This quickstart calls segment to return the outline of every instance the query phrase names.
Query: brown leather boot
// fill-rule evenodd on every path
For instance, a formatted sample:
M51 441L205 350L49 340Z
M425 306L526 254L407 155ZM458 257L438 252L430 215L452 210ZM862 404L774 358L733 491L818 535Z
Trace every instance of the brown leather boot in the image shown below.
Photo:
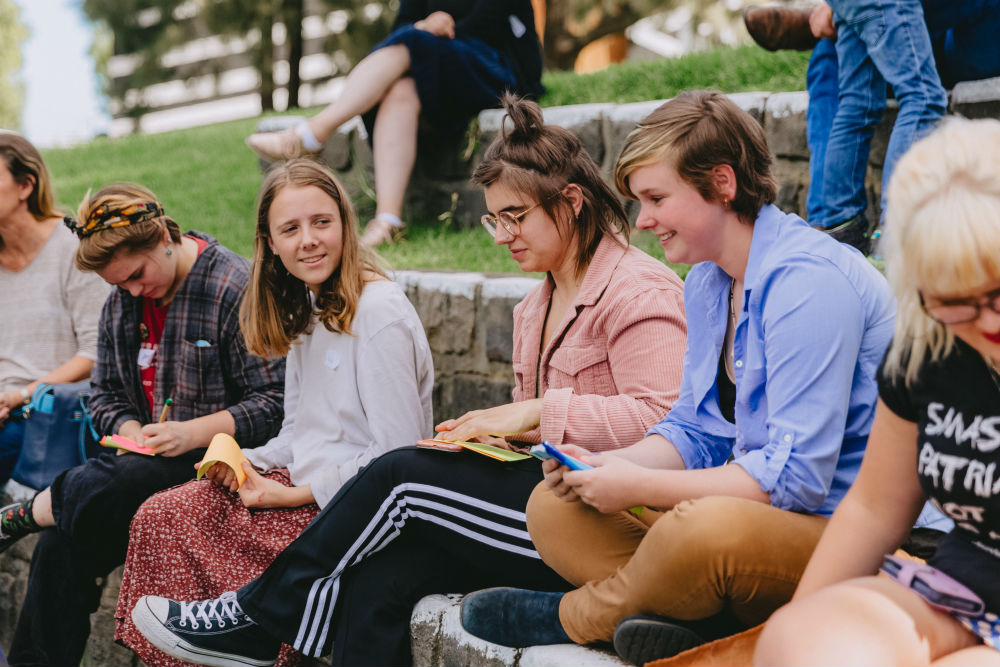
M812 34L809 24L811 10L776 7L767 7L747 6L743 12L743 19L749 33L756 43L768 50L773 51L784 49L809 51L814 47L819 40Z

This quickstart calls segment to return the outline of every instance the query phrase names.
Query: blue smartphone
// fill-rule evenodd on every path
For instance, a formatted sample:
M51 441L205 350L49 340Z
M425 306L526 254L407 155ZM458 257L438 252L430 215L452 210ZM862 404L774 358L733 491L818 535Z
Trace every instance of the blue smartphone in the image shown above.
M564 465L572 470L580 471L594 469L592 466L562 452L553 446L548 441L544 441L540 444L532 446L529 450L530 454L542 460L549 459L553 459Z

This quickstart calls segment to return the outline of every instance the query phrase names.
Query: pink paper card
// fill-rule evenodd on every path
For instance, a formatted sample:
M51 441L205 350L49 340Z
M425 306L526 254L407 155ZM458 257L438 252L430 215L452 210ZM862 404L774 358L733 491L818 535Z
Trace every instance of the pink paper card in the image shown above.
M139 445L133 440L117 435L112 435L106 436L99 441L102 446L122 449L136 453L149 456L154 456L155 452L151 449L147 447Z

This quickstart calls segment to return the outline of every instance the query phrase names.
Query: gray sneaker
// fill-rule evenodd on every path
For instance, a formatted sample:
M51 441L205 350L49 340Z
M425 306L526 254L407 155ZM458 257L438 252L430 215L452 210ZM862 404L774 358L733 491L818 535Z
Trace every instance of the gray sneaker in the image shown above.
M237 600L235 592L228 592L215 599L193 602L180 602L157 596L145 596L140 599L130 615L138 630L157 648L173 657L192 663L217 667L270 667L275 664L282 642L270 635L244 613Z

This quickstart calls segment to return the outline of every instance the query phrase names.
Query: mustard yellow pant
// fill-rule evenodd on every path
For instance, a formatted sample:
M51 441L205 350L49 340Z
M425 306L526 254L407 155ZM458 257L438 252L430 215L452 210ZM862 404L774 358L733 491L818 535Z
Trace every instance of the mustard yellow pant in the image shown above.
M637 517L625 511L606 515L582 503L560 501L543 483L536 487L527 504L527 524L534 544L543 561L579 589L566 594L560 605L559 616L566 633L579 644L612 640L615 627L625 617L640 614L660 615L681 620L703 619L727 610L749 627L763 621L790 598L827 521L825 517L791 512L753 501L729 497L709 497L681 503L668 513L646 509Z

